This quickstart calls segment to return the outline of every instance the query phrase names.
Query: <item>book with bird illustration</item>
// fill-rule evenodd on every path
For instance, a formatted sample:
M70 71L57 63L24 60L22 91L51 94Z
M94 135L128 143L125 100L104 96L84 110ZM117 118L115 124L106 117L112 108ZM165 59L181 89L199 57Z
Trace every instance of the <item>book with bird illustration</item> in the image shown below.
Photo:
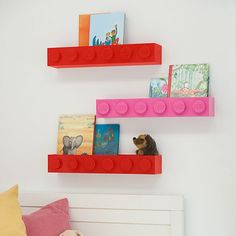
M118 124L97 124L95 128L94 148L94 154L102 154L113 155L117 155L119 151L119 141L120 125Z

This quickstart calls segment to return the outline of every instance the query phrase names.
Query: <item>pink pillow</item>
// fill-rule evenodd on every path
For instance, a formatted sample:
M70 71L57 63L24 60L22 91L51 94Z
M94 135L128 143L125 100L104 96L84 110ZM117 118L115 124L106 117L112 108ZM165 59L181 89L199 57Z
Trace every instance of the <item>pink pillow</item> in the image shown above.
M61 233L66 230L71 229L69 221L69 213L68 200L66 199L62 199L51 203L32 213L28 215L23 215L23 220L25 224L27 232L27 236L57 236Z

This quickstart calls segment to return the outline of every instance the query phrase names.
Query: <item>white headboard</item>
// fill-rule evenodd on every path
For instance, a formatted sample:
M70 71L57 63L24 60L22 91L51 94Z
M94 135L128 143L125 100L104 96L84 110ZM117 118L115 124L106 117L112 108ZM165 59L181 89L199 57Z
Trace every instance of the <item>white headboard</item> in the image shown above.
M145 195L101 194L81 194L42 192L36 192L34 193L24 193L20 194L20 203L24 214L25 213L29 213L44 205L61 198L67 197L69 201L70 206L71 224L73 229L79 229L86 236L142 236L146 235L151 236L184 236L184 214L183 197L179 196Z

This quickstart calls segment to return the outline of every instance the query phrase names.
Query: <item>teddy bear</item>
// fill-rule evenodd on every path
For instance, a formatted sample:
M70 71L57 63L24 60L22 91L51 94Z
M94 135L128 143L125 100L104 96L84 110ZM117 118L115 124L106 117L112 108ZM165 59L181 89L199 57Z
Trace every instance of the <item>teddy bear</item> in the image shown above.
M156 146L156 142L154 140L150 135L146 134L142 134L137 137L133 137L133 142L137 147L136 154L139 155L159 155L159 153Z
M65 231L58 236L83 236L83 234L78 231L72 230L67 230Z

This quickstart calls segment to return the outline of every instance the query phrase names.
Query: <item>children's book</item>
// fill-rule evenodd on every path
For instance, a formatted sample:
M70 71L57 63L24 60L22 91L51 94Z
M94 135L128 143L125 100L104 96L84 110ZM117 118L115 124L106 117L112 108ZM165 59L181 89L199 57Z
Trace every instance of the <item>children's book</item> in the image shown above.
M152 80L151 78L149 92L149 97L154 98L160 98L167 97L168 85L168 79L166 78L153 78Z
M123 44L124 32L124 26L125 14L118 12L116 13L109 13L93 14L79 15L79 46L85 46L112 45Z
M64 115L59 117L58 132L57 154L61 154L68 155L72 154L75 155L91 155L93 152L94 133L95 123L95 115Z
M119 141L120 125L118 124L97 124L95 130L94 152L94 154L102 154L113 155L117 155L119 151Z
M207 64L182 64L178 65L170 65L169 68L168 95L171 97L206 97L208 96L209 86L209 65Z

